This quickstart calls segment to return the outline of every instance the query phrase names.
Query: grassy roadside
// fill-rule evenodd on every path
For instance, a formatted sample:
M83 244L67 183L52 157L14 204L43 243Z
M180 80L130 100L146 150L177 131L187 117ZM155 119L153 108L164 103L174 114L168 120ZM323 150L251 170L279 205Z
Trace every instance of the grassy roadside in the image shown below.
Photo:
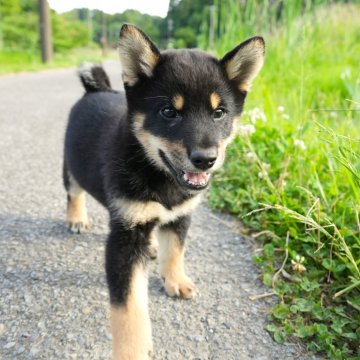
M239 135L230 149L226 166L218 176L211 192L210 201L213 206L235 214L254 231L263 249L255 259L262 271L263 280L279 298L281 302L272 310L268 329L279 343L287 338L302 339L312 351L322 353L334 359L360 359L360 234L359 208L360 162L360 111L352 111L360 108L360 67L358 55L360 51L360 24L356 15L360 10L356 5L323 6L284 23L267 34L267 59L262 73L249 97ZM226 45L230 50L234 45L223 42L219 46L219 53Z
M42 64L40 53L28 53L17 51L4 51L0 52L0 76L6 74L26 71L27 72L38 71L42 70L78 66L82 61L100 62L104 60L100 49L76 49L62 53L55 53L53 61L48 64ZM117 54L115 50L113 51L109 51L106 58L117 59Z

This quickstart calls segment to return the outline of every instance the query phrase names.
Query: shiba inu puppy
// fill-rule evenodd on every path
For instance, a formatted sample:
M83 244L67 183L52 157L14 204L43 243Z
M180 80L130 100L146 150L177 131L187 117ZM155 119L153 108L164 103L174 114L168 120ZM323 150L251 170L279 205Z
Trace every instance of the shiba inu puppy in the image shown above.
M111 306L111 318L114 360L141 360L150 358L152 350L151 326L148 312L147 263L153 251L152 244L155 237L159 244L159 267L167 295L189 299L195 294L195 286L184 270L184 242L190 223L191 214L201 200L201 196L209 185L213 172L220 168L225 158L225 149L235 135L235 125L239 119L248 90L263 64L265 46L262 37L254 37L237 46L220 60L200 50L169 50L161 52L145 33L133 25L125 24L120 31L119 48L125 92L112 91L109 80L102 67L94 66L80 70L80 78L86 90L85 95L72 108L66 132L64 158L64 183L68 198L67 222L72 231L82 233L88 226L85 198L86 191L107 208L110 215L110 231L106 248L106 270Z

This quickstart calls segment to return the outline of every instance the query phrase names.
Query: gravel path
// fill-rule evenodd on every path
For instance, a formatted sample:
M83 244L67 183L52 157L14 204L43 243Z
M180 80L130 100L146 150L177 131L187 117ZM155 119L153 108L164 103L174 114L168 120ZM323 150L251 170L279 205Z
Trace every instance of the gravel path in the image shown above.
M62 143L66 119L70 108L83 92L73 68L32 74L11 75L0 78L0 324L0 359L109 359L111 342L108 299L104 273L104 247L107 231L107 214L98 204L89 199L89 213L94 223L89 234L71 235L64 226L66 201L61 179ZM155 353L154 360L194 359L217 359L221 360L254 359L308 359L297 345L288 344L281 346L273 342L264 328L266 315L273 299L251 301L248 296L269 291L259 282L256 266L251 262L252 246L236 232L238 224L229 217L212 213L204 204L195 214L188 241L187 264L188 271L198 286L201 295L190 301L171 299L166 296L156 270L156 261L150 265L150 311L152 320ZM119 68L113 62L107 66L114 84L120 84Z

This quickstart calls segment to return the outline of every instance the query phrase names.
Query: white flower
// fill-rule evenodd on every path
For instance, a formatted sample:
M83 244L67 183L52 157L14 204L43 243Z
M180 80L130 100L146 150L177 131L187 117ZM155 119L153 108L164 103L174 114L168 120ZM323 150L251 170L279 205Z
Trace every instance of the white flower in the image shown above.
M299 148L301 150L306 150L306 146L304 142L302 140L296 139L294 141L294 147Z
M266 117L265 113L258 108L254 108L243 113L248 116L250 121L254 124L255 124L257 120L259 120L266 121Z
M278 106L277 110L278 110L279 113L283 113L285 109L284 106Z
M255 132L255 127L253 125L249 124L247 125L240 125L239 128L239 134L242 136L247 137L251 135Z
M286 119L287 120L290 118L289 115L284 113L283 115L282 113L282 118Z
M250 162L255 162L257 159L257 155L253 152L249 152L245 154L245 159L249 161Z
M305 271L306 271L306 267L303 264L305 260L304 256L296 255L295 260L291 260L292 268L295 272L301 273Z
M344 79L349 78L351 78L351 71L349 67L346 67L344 71L344 73L343 71L340 75L340 78L344 80Z
M261 170L258 174L258 177L262 179L268 176L268 171L270 168L270 164L263 162L262 162L261 166Z
M263 170L258 173L258 177L262 179L265 178L268 174L266 170Z
M338 115L336 111L332 111L329 113L329 117L334 118L336 118Z

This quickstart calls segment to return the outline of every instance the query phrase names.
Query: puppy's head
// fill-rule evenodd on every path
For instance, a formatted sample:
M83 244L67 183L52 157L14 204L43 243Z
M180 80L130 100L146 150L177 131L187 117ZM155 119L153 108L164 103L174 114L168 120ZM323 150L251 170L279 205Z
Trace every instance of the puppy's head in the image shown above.
M171 50L160 52L152 41L139 29L132 25L125 24L121 29L119 43L120 57L123 69L123 79L127 97L130 118L135 136L142 145L150 161L176 179L180 186L191 191L203 190L208 186L211 174L223 164L226 147L235 135L235 122L239 119L247 92L263 64L265 44L261 37L254 37L242 43L219 60L203 52L196 50Z

